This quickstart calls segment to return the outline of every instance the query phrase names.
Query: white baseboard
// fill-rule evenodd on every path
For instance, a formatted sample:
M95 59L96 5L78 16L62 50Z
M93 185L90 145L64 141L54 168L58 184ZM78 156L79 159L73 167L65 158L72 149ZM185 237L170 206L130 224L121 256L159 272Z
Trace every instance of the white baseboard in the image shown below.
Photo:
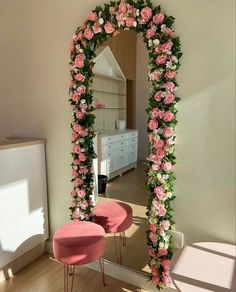
M149 281L148 283L148 278L145 274L128 268L109 261L108 260L104 260L105 272L106 275L113 277L138 287L145 290L149 292L156 292L157 290ZM87 265L86 266L94 270L99 271L100 271L100 267L98 262L94 262ZM53 254L52 242L48 240L47 245L47 252L51 254ZM165 288L165 292L176 292L176 290L174 286L173 287L166 289Z

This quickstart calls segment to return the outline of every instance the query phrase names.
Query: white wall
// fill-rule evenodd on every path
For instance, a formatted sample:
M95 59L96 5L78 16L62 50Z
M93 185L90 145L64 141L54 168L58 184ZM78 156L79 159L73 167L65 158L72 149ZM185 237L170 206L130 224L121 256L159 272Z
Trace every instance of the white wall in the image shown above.
M182 1L163 0L159 1L166 13L175 16L175 29L181 39L183 55L181 61L182 65L178 76L179 86L177 93L182 99L179 106L177 133L177 153L178 159L175 173L177 177L176 186L176 192L177 198L175 202L176 218L176 229L184 233L187 242L212 240L231 242L235 241L235 94L234 86L235 76L235 25L234 21L235 5L234 1L207 1L203 0L197 1ZM141 139L139 155L141 159L147 157L148 149L146 130L147 115L144 111L149 95L149 89L147 79L147 65L148 59L147 52L140 35L138 41L137 68L137 124Z
M175 204L177 229L184 232L188 241L213 240L233 242L233 218L234 210L233 200L235 188L233 181L235 177L233 164L236 159L233 155L234 139L233 135L234 123L233 60L234 56L233 43L234 24L233 19L234 1L208 0L165 0L153 2L161 3L168 14L173 14L176 18L176 30L181 38L184 54L179 79L180 87L179 94L182 98L180 105L178 132L178 160L176 193L178 197ZM102 4L102 0L86 0L57 1L3 0L0 5L0 68L1 72L0 85L0 138L9 135L38 136L48 139L47 152L50 222L52 232L69 218L68 208L70 201L70 160L70 134L71 108L67 99L69 76L69 67L67 63L69 56L69 45L76 26L82 24L90 10L97 4ZM141 81L140 98L144 103L140 108L143 112L146 107L145 98L147 90L145 82L147 77L141 69L138 76ZM138 62L138 68L146 68L145 63ZM146 129L146 118L144 123Z

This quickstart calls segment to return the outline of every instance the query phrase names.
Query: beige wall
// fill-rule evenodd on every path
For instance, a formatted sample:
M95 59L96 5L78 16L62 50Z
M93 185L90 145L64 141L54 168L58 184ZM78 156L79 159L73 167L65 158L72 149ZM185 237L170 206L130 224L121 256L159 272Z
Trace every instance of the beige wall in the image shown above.
M235 188L233 181L235 179L234 168L235 157L233 156L234 142L233 136L234 122L233 61L233 21L234 1L184 0L162 0L163 6L169 14L176 16L176 28L182 40L184 55L179 76L180 86L179 94L182 98L180 106L178 133L178 160L176 193L178 197L175 204L177 229L184 232L188 241L213 240L233 242L233 218L234 210L233 199ZM47 153L49 197L51 231L53 231L70 217L68 209L70 199L70 134L71 108L67 100L67 89L69 81L68 50L72 35L77 25L81 24L90 10L104 1L85 0L57 1L4 0L0 2L0 68L1 72L0 85L0 138L9 135L38 136L48 138ZM144 104L138 107L144 112L146 105L145 99L147 95L146 76L141 69L137 77L141 82L139 98ZM145 63L139 59L138 68L147 68ZM138 126L146 125L144 120ZM141 122L141 113L137 115ZM140 43L139 51L143 51Z
M209 1L204 0L192 1L186 0L182 1L162 0L159 1L166 13L174 15L176 19L175 28L181 39L183 54L178 80L180 88L177 93L182 99L179 106L177 133L177 153L178 159L176 169L176 192L177 198L175 203L176 217L176 229L184 233L187 242L213 240L231 242L235 241L235 93L234 87L235 73L234 69L235 59L235 48L234 44L235 32L235 25L234 21L235 5L234 1ZM149 88L147 80L147 52L140 35L138 41L137 68L137 123L142 143L139 143L139 158L146 158L148 151L148 145L146 137L146 114L143 110L146 106L149 93Z

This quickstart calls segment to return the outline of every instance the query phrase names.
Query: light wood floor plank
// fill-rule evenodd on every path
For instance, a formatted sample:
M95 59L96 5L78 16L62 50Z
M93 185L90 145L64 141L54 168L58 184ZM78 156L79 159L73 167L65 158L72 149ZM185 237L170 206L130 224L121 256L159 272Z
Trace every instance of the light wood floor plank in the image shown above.
M63 292L63 265L49 259L49 255L45 254L36 260L31 264L19 272L12 278L4 282L0 286L0 292ZM134 292L143 291L131 285L116 279L106 276L106 287L103 287L101 273L95 271L85 267L81 266L76 268L74 283L74 287L73 292Z

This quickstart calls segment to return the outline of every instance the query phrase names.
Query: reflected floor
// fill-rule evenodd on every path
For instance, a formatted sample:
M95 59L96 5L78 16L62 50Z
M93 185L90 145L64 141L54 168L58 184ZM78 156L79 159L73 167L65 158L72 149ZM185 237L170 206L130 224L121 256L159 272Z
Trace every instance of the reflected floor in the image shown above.
M139 162L137 169L129 170L120 177L116 177L108 182L106 192L103 197L99 196L98 203L104 202L110 199L127 203L133 208L133 225L125 232L127 245L123 249L123 265L135 270L149 273L149 268L147 264L148 260L148 257L146 241L146 231L148 227L145 213L146 211L147 199L149 195L149 191L145 185L146 175L144 173L146 166L143 162ZM113 262L116 262L116 258L115 245L113 235L108 234L107 238L105 254L105 258Z

